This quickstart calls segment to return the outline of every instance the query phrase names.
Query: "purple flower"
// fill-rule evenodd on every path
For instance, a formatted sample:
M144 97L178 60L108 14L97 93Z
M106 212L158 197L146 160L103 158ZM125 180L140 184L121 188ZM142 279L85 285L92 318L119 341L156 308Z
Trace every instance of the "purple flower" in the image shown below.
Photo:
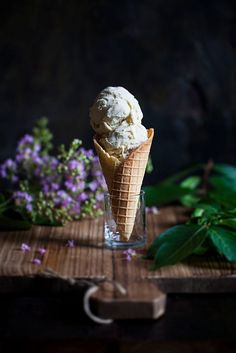
M75 247L75 241L73 240L67 240L66 245L66 247L70 247L71 248Z
M46 194L50 192L50 188L49 184L45 184L47 183L43 184L42 189L43 187L43 192Z
M72 173L74 176L76 172L78 178L82 179L86 177L85 165L83 161L79 161L75 159L68 161L68 169L69 173ZM69 174L68 177L72 176L70 175L72 174Z
M32 263L37 265L41 265L42 261L42 260L38 258L34 258L32 261Z
M58 190L60 191L57 191L54 201L56 206L61 206L66 208L72 204L73 202L73 200L70 195L63 190Z
M66 198L68 195L64 190L59 190L57 193L58 196L62 199Z
M82 190L85 188L85 182L83 181L79 181L78 183L78 187L81 191Z
M31 248L28 244L24 243L21 244L21 249L23 252L27 252L31 250Z
M25 207L28 212L32 212L33 206L32 208L32 203L33 199L31 195L29 193L21 191L17 191L13 193L13 198L15 199L15 203L16 205L21 207Z
M29 193L21 191L18 191L14 192L13 196L15 199L16 200L22 200L26 202L32 202L33 200L32 196Z
M72 170L76 170L76 169L78 170L83 169L84 166L82 165L81 161L76 160L74 159L75 160L70 160L68 163L68 169L72 171Z
M16 167L16 163L11 159L7 159L5 162L6 167L8 168L15 169Z
M133 257L135 257L137 255L135 250L134 250L130 248L128 249L124 251L123 250L123 254L124 254L127 261L131 261Z
M28 212L32 212L33 208L32 204L31 203L27 203L29 204L26 204L26 209Z
M81 207L79 202L75 203L74 205L70 211L71 214L80 214L81 208Z
M1 165L0 168L0 176L3 178L7 178L7 173L6 169L4 165Z
M94 154L92 149L86 150L85 148L81 147L79 150L81 154L88 158L89 158L93 157L94 159Z
M68 164L68 169L71 170L75 170L77 167L79 163L77 160L70 160Z
M38 154L32 153L32 160L35 164L39 166L43 164L43 163L42 159L37 155Z
M77 200L81 202L82 202L88 199L88 195L84 192L82 192L78 195Z
M13 175L11 179L12 183L17 183L19 181L19 177L15 175Z
M7 159L1 166L0 164L0 177L4 178L8 178L9 179L13 182L16 182L18 179L16 175L13 175L16 173L17 167L16 162L11 159Z
M20 150L17 152L16 159L18 163L29 161L30 161L37 165L42 165L42 159L38 156L38 152L35 152L32 148L28 147L27 148Z
M28 134L27 134L23 136L19 142L18 146L24 145L31 144L35 141L34 140L33 136L32 136Z
M100 187L105 190L107 189L107 184L106 186L105 177L104 179L103 175L100 176L96 178L98 179L96 179L99 187Z
M59 184L55 182L54 181L51 185L51 189L54 191L57 191L59 188Z
M41 149L41 145L39 143L35 143L34 146L34 150L35 152L39 152Z
M16 156L17 163L18 162L22 162L22 161L30 159L30 158L32 154L33 153L31 148L26 148L22 150L19 150Z
M39 248L38 249L38 253L42 256L46 253L46 249L41 247Z
M50 169L55 170L57 167L59 163L57 159L53 157L51 157L50 162L50 166L49 164L50 168Z
M101 192L96 195L96 200L99 202L103 201L104 197L104 194Z
M78 191L78 187L76 183L75 185L72 179L69 180L65 181L65 183L64 183L67 189L72 192L76 192Z
M64 184L67 189L68 190L74 193L75 193L84 189L85 185L85 182L83 181L81 181L80 177L74 177L76 178L71 177L67 177L67 179Z
M102 170L97 170L95 171L91 174L95 177L99 177L103 176Z
M41 145L34 140L33 136L26 134L19 142L17 148L16 161L19 163L23 163L23 167L26 169L30 168L29 167L28 163L32 163L37 165L41 165L42 164L42 160L40 156L39 157L39 153L41 149ZM27 163L27 164L24 163L28 162Z
M92 163L92 170L91 172L94 177L99 176L103 175L102 174L101 166L100 165L99 158L96 156L94 156Z
M57 182L52 182L46 178L42 178L41 182L44 193L53 192L58 190L60 186Z
M41 166L38 165L35 169L34 172L34 174L36 177L40 177L41 176L42 170Z
M130 262L132 260L132 256L128 254L126 256L126 260Z
M150 207L146 207L147 212L153 213L154 214L158 214L159 210L158 207L154 206Z
M95 191L98 187L99 184L98 183L96 180L94 180L88 184L88 188L89 187L91 191Z

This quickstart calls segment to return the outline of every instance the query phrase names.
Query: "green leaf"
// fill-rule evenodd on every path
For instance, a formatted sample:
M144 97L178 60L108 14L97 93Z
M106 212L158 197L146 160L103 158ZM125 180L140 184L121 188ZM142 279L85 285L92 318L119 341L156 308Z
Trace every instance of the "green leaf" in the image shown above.
M226 257L229 261L234 262L236 261L236 233L222 227L216 226L211 226L213 227L209 228L208 233L213 243L218 251Z
M168 183L161 183L155 186L148 186L144 188L146 201L147 206L160 205L162 205L170 203L178 200L183 196L187 194L192 193L189 189L180 187L179 185L170 184Z
M191 216L193 218L197 218L202 217L204 213L204 209L200 208L196 208L193 212Z
M222 189L226 191L231 191L232 189L235 193L236 191L236 179L230 179L226 177L218 176L211 176L208 181L209 181L209 184L213 186L215 189L223 191L222 190Z
M236 229L236 218L230 218L226 219L221 219L219 222L220 225L229 227L235 229Z
M154 264L153 269L157 269L163 266L176 264L184 259L193 253L198 248L201 246L206 238L207 230L206 226L202 226L190 224L191 225L178 225L171 228L166 231L156 238L151 246L148 251L147 256L149 258L154 257Z
M202 202L198 203L197 208L203 209L204 211L208 211L209 213L214 214L220 211L221 209L220 205L216 204L217 203L211 202L210 200L205 203L206 202Z
M223 206L229 208L235 208L236 206L236 192L233 191L229 189L227 190L222 188L222 189L211 191L209 193L209 198L213 200L215 203Z
M192 190L196 189L199 185L201 181L201 178L198 176L191 176L187 178L180 183L180 186L184 188L188 188Z
M196 205L196 209L193 211L192 216L193 217L202 217L204 214L204 217L208 217L218 213L221 209L222 208L218 205L209 201L209 203L200 202Z
M31 228L31 223L30 223L27 221L23 220L13 219L9 217L2 215L0 215L0 231L6 231L23 230L27 230Z
M215 164L213 168L213 170L214 170L219 173L226 177L235 181L236 179L236 167L232 166L233 165L221 164Z
M181 187L191 189L189 190L194 190L197 188L201 181L201 178L198 176L190 176L181 182L180 185ZM187 207L195 207L195 206L200 200L201 199L197 196L193 194L187 194L180 198L180 202L183 203L181 204Z
M193 254L197 255L201 255L199 256L206 254L208 252L209 248L203 244L203 245L200 246L193 251Z
M196 206L200 200L201 199L197 196L193 194L187 194L180 198L180 202L181 202L183 206L189 207L193 208L191 207L196 207Z

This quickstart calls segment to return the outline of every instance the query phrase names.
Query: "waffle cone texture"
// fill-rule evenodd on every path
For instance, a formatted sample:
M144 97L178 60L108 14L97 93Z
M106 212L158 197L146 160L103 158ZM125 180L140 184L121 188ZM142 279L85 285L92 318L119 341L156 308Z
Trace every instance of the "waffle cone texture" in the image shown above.
M113 216L117 226L117 230L120 234L123 241L128 241L133 230L136 214L138 198L138 194L140 193L143 180L147 163L152 142L154 134L154 129L147 129L148 139L136 149L132 151L126 159L122 161L106 152L99 143L95 135L94 142L95 148L99 158L101 166L107 185L109 193L111 196L112 210Z

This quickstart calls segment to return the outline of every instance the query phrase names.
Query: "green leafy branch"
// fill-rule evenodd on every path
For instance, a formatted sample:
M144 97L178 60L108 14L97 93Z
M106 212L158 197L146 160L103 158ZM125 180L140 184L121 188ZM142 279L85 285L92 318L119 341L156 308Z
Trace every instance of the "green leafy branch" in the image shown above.
M223 164L215 164L211 161L206 165L196 165L172 176L156 186L150 186L146 188L147 203L149 206L156 205L165 205L170 203L177 202L192 209L192 213L189 220L186 224L178 225L166 230L154 240L147 253L147 257L154 260L152 268L154 270L167 265L173 265L185 259L192 254L202 255L215 250L229 261L236 262L236 167ZM194 172L193 176L188 174Z
M33 129L33 135L35 139L36 142L40 143L41 147L41 153L43 156L47 155L50 150L52 150L53 146L52 142L53 138L53 134L51 132L48 127L48 119L45 117L43 117L36 121L35 126Z

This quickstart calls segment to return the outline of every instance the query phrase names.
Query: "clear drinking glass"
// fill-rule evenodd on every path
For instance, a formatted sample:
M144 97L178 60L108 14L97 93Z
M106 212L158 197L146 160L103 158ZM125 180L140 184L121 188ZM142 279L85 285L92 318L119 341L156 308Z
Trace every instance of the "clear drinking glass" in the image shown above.
M105 193L104 198L105 207L104 222L104 237L105 243L109 248L123 249L130 248L139 247L143 246L146 242L147 235L146 234L145 200L145 195L144 191L141 191L140 194L129 195L129 201L123 200L117 200L115 196L110 195L109 193ZM128 240L124 238L124 229L130 236Z

